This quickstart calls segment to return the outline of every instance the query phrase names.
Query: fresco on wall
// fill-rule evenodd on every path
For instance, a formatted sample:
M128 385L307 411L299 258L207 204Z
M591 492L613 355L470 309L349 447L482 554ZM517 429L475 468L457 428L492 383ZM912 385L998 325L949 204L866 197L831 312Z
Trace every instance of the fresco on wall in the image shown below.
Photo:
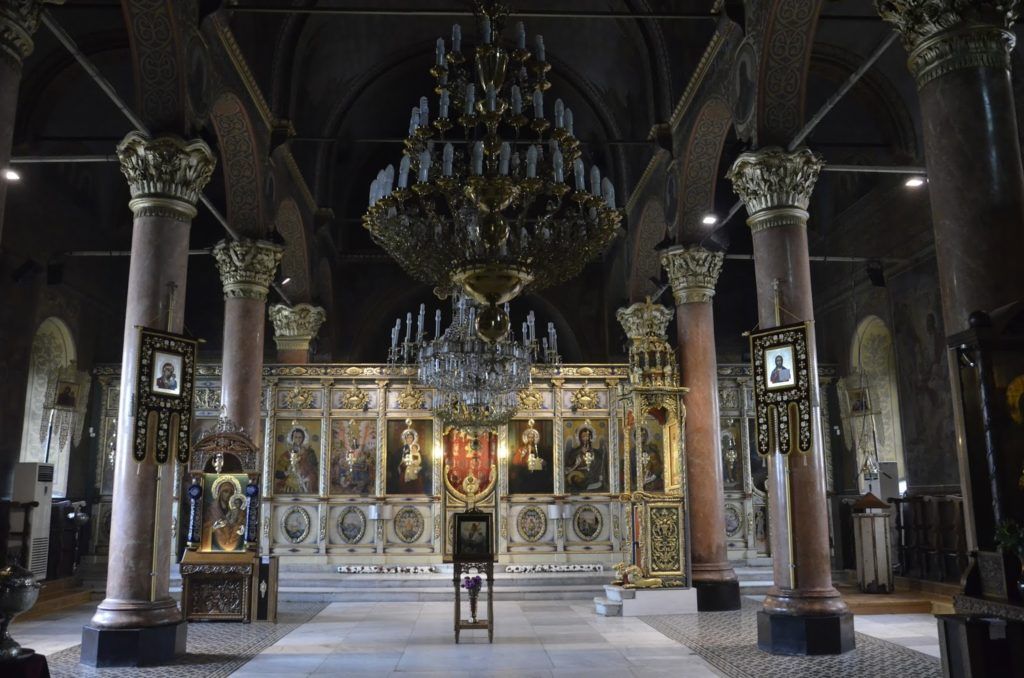
M893 302L893 320L900 388L905 457L910 488L917 486L954 486L959 483L945 340L935 260L930 260L888 280Z

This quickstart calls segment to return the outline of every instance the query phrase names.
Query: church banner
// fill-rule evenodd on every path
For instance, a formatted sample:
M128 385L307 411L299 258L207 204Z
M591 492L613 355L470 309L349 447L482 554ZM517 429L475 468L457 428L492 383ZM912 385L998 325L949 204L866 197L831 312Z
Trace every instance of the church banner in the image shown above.
M777 449L781 454L788 454L795 449L805 453L811 449L812 437L812 399L808 349L809 323L800 323L751 333L750 340L756 419L756 444L759 455L769 455ZM796 441L792 440L794 419L796 427Z
M193 383L197 344L195 340L186 337L139 327L140 334L135 403L135 432L133 454L136 461L141 462L150 456L159 464L167 463L173 453L180 463L187 463L190 449L190 429L193 405Z

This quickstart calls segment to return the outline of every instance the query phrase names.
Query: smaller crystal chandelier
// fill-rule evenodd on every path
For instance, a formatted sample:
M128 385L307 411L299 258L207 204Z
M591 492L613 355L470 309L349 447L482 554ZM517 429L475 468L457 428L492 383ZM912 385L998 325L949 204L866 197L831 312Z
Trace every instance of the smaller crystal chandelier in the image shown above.
M467 430L492 428L505 423L518 411L518 392L529 387L532 364L538 361L557 366L560 362L554 325L549 322L547 336L537 340L534 315L531 311L522 325L522 341L518 341L511 330L492 342L479 337L475 328L480 305L467 296L459 295L453 298L453 318L450 326L441 332L441 310L436 310L434 338L427 340L425 329L425 305L420 307L414 336L412 312L407 314L404 341L400 341L403 320L397 319L392 331L388 362L392 365L418 363L418 382L433 389L432 412L445 424Z

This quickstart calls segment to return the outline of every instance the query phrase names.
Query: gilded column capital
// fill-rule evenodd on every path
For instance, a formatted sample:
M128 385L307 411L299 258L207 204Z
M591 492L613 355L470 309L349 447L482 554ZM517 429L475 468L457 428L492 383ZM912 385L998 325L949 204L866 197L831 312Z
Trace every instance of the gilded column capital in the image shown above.
M724 260L724 253L711 251L698 245L690 247L677 247L664 252L661 258L661 262L667 273L677 305L688 303L709 303L715 294L715 288Z
M33 37L38 27L40 14L45 4L63 4L64 0L0 0L0 56L10 60L15 64L19 66L26 57L30 55L34 48Z
M274 328L274 339L278 350L307 350L312 339L318 332L320 327L326 319L325 310L321 307L303 303L291 307L284 304L274 304L269 309L269 315Z
M958 69L978 67L1010 68L1009 53L1015 43L1015 37L1010 29L1019 12L1019 0L875 0L876 9L882 18L897 28L909 54L908 67L920 88L935 78Z
M270 286L283 253L283 247L267 241L244 239L219 242L213 249L213 255L216 261L223 286L225 299L234 298L248 298L265 300Z
M196 213L195 206L202 190L211 178L216 162L210 147L201 140L185 141L175 136L162 136L151 138L133 130L118 145L116 149L122 172L129 184L131 198L129 205L135 216L164 216L186 221L192 219Z
M808 216L807 207L817 179L824 162L820 157L805 147L792 152L776 147L766 147L755 151L742 153L735 161L726 176L732 182L734 190L744 202L749 215L747 222L754 232L777 226L791 224L797 221L805 225Z

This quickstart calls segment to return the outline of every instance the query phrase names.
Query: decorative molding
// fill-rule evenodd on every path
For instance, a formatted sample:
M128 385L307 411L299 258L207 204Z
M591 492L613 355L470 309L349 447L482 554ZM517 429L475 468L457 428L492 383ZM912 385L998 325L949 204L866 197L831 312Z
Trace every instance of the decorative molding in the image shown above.
M316 335L320 327L326 319L326 311L321 307L303 303L290 307L283 304L275 304L269 307L269 315L274 328L274 340L278 350L308 350L310 342Z
M735 161L726 176L732 182L734 190L745 203L749 216L747 222L753 232L795 223L806 224L808 203L824 161L806 147L790 153L778 147L767 147L756 151L743 153Z
M421 409L425 409L424 393L422 390L414 388L410 382L397 396L397 403L399 408L404 410Z
M34 46L32 37L38 28L40 14L44 4L63 4L64 0L6 0L0 3L0 57L9 59L19 68L22 61L32 53Z
M635 340L653 337L663 339L667 337L666 331L668 323L673 316L674 311L659 304L654 304L649 301L645 303L637 303L617 311L616 316L630 340Z
M122 172L129 184L131 199L128 205L136 216L167 216L188 221L196 215L195 206L203 189L211 178L216 162L210 147L201 140L185 141L175 136L161 136L152 139L137 131L131 131L118 145L116 150Z
M223 240L214 247L213 252L223 285L225 299L234 298L248 298L265 300L270 285L282 256L283 250L281 246L265 241L245 239L232 241Z
M715 294L715 288L724 260L724 253L714 252L697 245L690 247L677 247L665 252L661 258L661 264L666 269L677 305L688 303L709 303Z

